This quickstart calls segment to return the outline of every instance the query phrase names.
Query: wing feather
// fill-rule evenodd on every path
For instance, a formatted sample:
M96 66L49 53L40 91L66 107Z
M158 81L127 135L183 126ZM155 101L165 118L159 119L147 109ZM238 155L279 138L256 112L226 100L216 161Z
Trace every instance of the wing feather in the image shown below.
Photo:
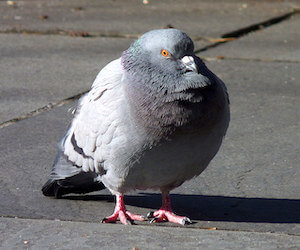
M81 167L83 171L94 171L99 172L99 166L104 161L109 151L109 146L108 146L114 137L118 124L118 119L120 103L124 98L123 88L121 86L121 82L123 71L119 58L109 64L100 71L93 84L90 92L85 95L80 101L77 108L71 125L62 143L62 149L67 158L79 167Z

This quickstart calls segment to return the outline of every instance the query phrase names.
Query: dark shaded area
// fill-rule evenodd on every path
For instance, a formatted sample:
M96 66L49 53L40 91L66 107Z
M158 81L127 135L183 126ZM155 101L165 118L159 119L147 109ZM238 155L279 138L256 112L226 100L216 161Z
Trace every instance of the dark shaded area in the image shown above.
M172 204L174 211L180 215L185 215L194 220L225 221L231 222L284 223L300 223L300 200L292 199L251 198L230 197L220 196L192 195L172 194L171 197ZM152 193L140 193L140 195L131 195L125 196L125 203L128 205L152 209L154 210L159 208L161 204L161 195ZM102 201L114 202L114 197L109 195L87 195L83 196L67 196L65 199L77 200Z

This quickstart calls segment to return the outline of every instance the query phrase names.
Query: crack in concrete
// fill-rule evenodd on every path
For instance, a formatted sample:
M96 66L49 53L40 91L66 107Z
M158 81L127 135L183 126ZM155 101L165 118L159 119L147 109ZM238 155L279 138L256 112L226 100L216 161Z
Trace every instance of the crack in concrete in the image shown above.
M251 173L255 168L256 167L252 167L254 168L248 169L244 171L239 175L237 176L237 180L236 187L238 190L244 194L246 194L241 190L239 189L241 189L241 185L242 183L245 179L247 174Z
M27 29L23 29L11 28L13 29L8 29L1 31L0 30L0 34L16 34L37 35L58 35L75 37L96 38L102 38L100 37L107 38L130 38L135 39L139 38L142 34L136 34L116 33L108 33L110 32L104 33L90 32L82 31L58 29L52 30L46 30L42 31L36 30Z
M287 13L280 16L275 17L262 22L251 25L234 31L232 32L226 33L221 36L221 39L225 39L223 41L221 40L209 45L203 47L195 51L195 53L199 53L216 47L220 45L234 40L238 40L240 37L248 35L248 34L253 32L260 31L269 27L287 20L292 17L292 16L300 13L300 9L293 9L292 11Z
M59 29L53 30L38 31L38 30L23 29L11 28L13 29L8 29L0 31L0 34L14 34L35 35L39 35L41 36L46 35L44 36L50 35L78 37L89 38L111 38L136 39L140 38L143 34L139 34L117 33L112 33L106 32L108 33L88 32L84 31L68 30ZM235 38L227 38L213 37L195 36L191 35L190 37L191 37L193 41L204 41L212 43L220 42L229 41L235 40Z
M78 99L83 95L89 91L86 91L70 97L57 102L52 103L48 103L48 104L42 107L32 111L24 115L11 119L0 124L0 129L6 127L19 121L24 120L31 117L35 116L46 111L52 110L54 108L61 106L70 102Z
M230 57L225 56L213 57L209 57L201 56L201 59L204 61L212 61L229 60L238 60L252 62L264 62L281 63L300 63L300 61L294 60L275 59L263 58L248 58Z
M246 35L252 32L258 31L264 29L268 27L279 23L284 21L288 19L295 14L296 14L300 11L296 10L294 10L290 12L274 18L269 19L265 21L245 27L235 31L223 34L221 37L224 38L238 38Z

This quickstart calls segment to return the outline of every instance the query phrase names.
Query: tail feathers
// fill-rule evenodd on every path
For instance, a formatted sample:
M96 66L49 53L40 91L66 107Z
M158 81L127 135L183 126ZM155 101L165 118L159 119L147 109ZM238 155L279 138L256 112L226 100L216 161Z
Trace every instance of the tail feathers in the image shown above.
M96 181L97 175L96 173L86 172L80 172L80 173L70 177L68 177L64 179L50 179L46 182L42 188L42 191L45 196L51 196L57 198L59 198L66 194L73 193L82 194L100 190L105 189L105 186L100 182Z
M61 197L63 195L71 193L77 193L81 194L104 189L105 187L102 183L97 180L98 174L93 172L83 172L81 168L75 165L64 156L61 150L58 155L54 164L50 178L44 185L42 188L42 191L45 196L53 196L57 198Z

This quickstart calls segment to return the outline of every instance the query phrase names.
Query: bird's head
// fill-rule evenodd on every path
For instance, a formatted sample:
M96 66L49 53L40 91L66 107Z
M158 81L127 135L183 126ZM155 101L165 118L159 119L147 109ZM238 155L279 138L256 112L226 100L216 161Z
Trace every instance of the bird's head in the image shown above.
M131 74L137 76L145 81L142 82L150 82L150 84L157 82L169 84L176 84L173 80L179 81L186 79L188 81L192 78L199 78L199 71L201 71L200 66L203 64L200 59L194 55L194 44L190 37L182 31L175 29L162 29L158 30L153 30L146 33L133 43L122 55L122 64L125 70ZM198 83L202 82L206 79L196 79Z

